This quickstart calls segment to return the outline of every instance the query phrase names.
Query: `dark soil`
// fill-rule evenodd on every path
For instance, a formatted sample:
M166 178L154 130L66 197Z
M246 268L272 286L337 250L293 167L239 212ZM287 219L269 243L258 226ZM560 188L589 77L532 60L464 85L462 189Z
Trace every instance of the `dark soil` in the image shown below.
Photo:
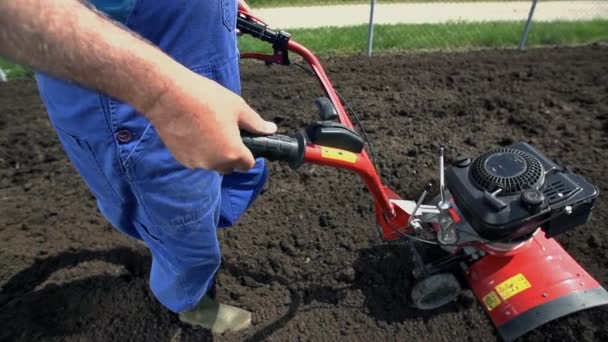
M527 140L553 159L571 167L594 182L601 191L591 223L557 238L571 254L604 285L608 284L608 181L604 176L608 165L608 47L594 46L516 51L490 51L325 59L326 66L338 89L359 113L375 146L385 182L402 196L417 196L436 172L435 147L441 142L449 147L451 156L461 153L474 155L495 147ZM353 174L309 165L296 171L274 163L270 188L236 226L220 233L225 261L216 287L219 299L255 311L254 326L241 334L220 336L215 340L280 341L311 340L480 341L497 340L496 331L470 291L456 302L432 313L412 309L408 294L413 285L411 258L401 243L383 243L376 232L371 198ZM114 231L96 211L95 202L63 153L45 115L32 80L0 83L0 340L197 341L213 339L205 330L188 328L156 302L147 286L150 258L145 248ZM320 94L315 80L296 67L272 67L247 63L243 65L244 95L262 115L277 122L286 133L295 130L316 117L313 99ZM527 341L608 341L608 308L596 308L553 322L523 337Z

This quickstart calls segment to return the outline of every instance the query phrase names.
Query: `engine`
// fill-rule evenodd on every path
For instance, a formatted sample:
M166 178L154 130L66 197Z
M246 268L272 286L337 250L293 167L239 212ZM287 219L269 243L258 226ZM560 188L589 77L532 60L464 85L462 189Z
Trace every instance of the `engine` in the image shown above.
M552 237L585 223L589 220L594 203L598 195L598 189L582 177L550 160L529 144L519 143L482 154L474 160L467 158L458 158L446 172L446 183L456 205L472 228L483 238L490 241L513 242L526 239L540 227L545 231L547 237Z

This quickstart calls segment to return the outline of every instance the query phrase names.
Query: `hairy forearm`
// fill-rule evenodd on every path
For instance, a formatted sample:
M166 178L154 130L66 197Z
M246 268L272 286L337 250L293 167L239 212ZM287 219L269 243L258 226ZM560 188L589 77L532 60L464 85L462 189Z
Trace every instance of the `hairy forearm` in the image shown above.
M163 94L178 81L179 77L188 71L157 48L134 34L119 26L77 0L0 0L0 54L16 62L58 77L107 94L131 104L142 113L146 113Z

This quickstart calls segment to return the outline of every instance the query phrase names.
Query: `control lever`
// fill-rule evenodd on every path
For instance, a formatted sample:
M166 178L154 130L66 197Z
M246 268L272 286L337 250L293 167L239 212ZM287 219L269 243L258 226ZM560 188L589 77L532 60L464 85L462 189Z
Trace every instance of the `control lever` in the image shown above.
M504 201L500 200L497 196L498 195L502 192L502 188L498 188L498 189L491 193L487 191L484 191L484 201L491 206L494 210L498 212L501 211L507 207L507 205Z
M439 162L440 175L439 179L440 183L440 199L437 205L422 205L432 186L432 181L427 185L417 202L409 201L396 201L394 202L411 215L408 221L408 227L415 229L421 228L421 223L437 223L442 229L443 241L453 241L456 236L452 226L453 222L449 210L451 206L447 198L445 186L445 167L444 163L445 153L445 148L441 145L440 150Z
M364 147L364 141L355 130L349 128L338 122L328 121L314 122L306 128L306 133L309 141L315 144L330 147L346 150L355 153L360 153Z
M416 215L420 207L424 201L428 193L432 187L432 182L429 182L428 184L423 191L421 195L416 203L414 208L408 220L408 227L412 227L415 230L419 230L422 228L421 223L421 219L419 218L415 218Z
M326 97L320 97L315 100L315 103L319 111L320 116L322 121L333 121L338 118L338 114L336 109L330 99Z
M445 210L449 209L450 205L448 201L446 200L445 191L445 177L444 158L445 150L444 146L440 146L439 166L440 190L440 203L439 201L438 206L441 210Z
M451 206L446 196L445 181L445 166L444 162L445 156L445 147L441 145L439 151L440 157L439 155L440 200L437 206L439 208L438 223L440 228L437 237L439 242L443 244L453 244L457 242L458 236L455 226L454 221L451 216L450 211Z

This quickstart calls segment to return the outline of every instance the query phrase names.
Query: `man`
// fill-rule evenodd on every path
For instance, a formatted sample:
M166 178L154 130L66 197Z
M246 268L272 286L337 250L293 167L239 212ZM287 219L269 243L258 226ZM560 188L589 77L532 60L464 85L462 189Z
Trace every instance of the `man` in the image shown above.
M95 196L100 210L116 229L131 237L145 242L153 257L149 284L156 297L167 308L179 314L182 321L210 329L214 332L237 331L250 325L251 313L239 308L215 303L207 294L220 263L220 253L216 232L217 226L231 226L257 196L267 177L263 160L256 161L240 140L240 128L258 134L273 134L277 126L265 121L241 99L236 38L237 0L94 0L87 2L75 0L0 0L0 55L34 68L41 96L53 125L66 152Z

